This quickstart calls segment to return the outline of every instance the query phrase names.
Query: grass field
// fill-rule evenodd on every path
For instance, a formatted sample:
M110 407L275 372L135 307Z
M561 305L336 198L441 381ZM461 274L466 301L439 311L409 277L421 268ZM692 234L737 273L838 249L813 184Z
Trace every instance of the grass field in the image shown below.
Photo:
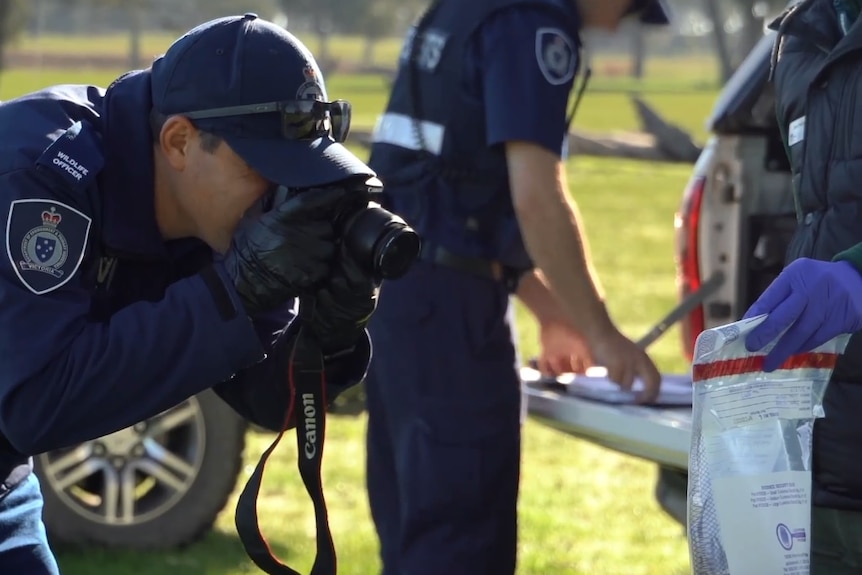
M663 91L652 91L648 89L643 92L643 98L667 119L692 132L696 139L701 140L705 137L704 120L716 96L716 90ZM630 101L630 93L621 91L600 91L586 94L574 123L575 127L598 131L633 130L638 129L636 112ZM120 74L121 70L89 70L47 69L13 69L0 74L0 100L5 100L20 94L54 84L65 83L90 83L105 86ZM372 75L334 75L328 83L327 88L331 98L342 98L350 100L354 109L353 125L357 127L371 127L384 106L387 84L383 77Z
M520 536L520 575L680 575L688 570L687 546L680 527L663 514L653 499L655 466L568 437L531 421L525 426ZM610 310L626 333L638 337L675 303L673 252L673 215L691 167L683 165L655 164L576 157L568 162L571 190L583 213L595 261L608 295ZM342 575L372 575L378 571L377 545L363 489L364 417L334 417L329 427L324 478ZM59 558L64 575L238 575L255 573L233 531L233 500L220 518L216 529L201 542L185 550L161 554L142 554L85 549L60 550ZM269 468L261 502L262 526L280 557L302 572L309 570L313 554L313 513L295 469L293 442L287 441ZM690 76L673 64L657 63L653 67L664 72L643 88L647 100L669 119L691 130L701 141L705 135L703 123L715 97L715 90L704 90L696 73ZM636 116L624 93L587 93L575 126L592 130L636 130ZM0 75L0 100L46 85L61 82L90 82L105 85L120 71L11 70ZM379 77L334 76L329 83L330 96L351 99L357 112L356 125L370 126L384 105L385 82ZM674 328L651 349L664 371L682 371L687 369L680 355L678 332ZM525 357L536 353L535 326L519 307L520 337ZM252 434L247 452L248 474L271 437ZM44 39L38 49L68 49L68 40ZM697 90L669 93L662 88L686 84ZM597 86L611 88L613 79L597 77ZM164 39L148 39L155 52ZM107 49L108 45L99 47L97 38L90 49ZM700 72L711 64L700 62Z

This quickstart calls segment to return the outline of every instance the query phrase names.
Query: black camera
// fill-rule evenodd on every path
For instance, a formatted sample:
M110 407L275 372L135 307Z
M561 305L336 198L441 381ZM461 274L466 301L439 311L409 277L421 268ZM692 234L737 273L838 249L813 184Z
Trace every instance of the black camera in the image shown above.
M396 279L405 275L419 255L421 244L419 236L401 217L386 210L375 200L382 193L383 185L379 179L362 177L336 183L332 186L348 190L344 200L334 208L334 224L346 252L362 267L379 279ZM313 189L290 189L280 188L275 200L279 203L280 197L286 198L298 193L313 193Z

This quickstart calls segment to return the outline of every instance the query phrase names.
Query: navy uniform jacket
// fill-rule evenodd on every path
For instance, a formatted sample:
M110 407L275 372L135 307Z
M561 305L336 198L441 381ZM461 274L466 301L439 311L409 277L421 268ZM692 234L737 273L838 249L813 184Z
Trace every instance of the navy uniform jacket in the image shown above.
M0 448L0 480L4 465L19 463L22 457L86 441L131 425L211 387L244 417L273 430L282 426L288 399L284 354L269 352L274 337L293 316L290 310L251 321L244 313L231 283L211 249L196 239L164 242L157 227L154 208L153 142L149 125L150 79L147 70L128 74L105 90L91 86L58 86L0 104L0 129L5 136L0 143L0 210L5 216L5 255L0 262L0 430L8 445ZM337 391L363 378L370 349L367 345L337 366L326 366Z

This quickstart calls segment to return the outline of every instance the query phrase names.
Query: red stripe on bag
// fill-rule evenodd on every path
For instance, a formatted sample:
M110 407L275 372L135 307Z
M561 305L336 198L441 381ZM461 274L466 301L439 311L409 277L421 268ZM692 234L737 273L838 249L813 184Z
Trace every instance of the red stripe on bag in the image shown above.
M741 358L723 360L702 364L694 364L693 369L693 378L694 382L725 376L731 376L762 372L765 356L760 355ZM805 353L791 356L777 369L781 370L802 369L833 369L840 354L828 353Z

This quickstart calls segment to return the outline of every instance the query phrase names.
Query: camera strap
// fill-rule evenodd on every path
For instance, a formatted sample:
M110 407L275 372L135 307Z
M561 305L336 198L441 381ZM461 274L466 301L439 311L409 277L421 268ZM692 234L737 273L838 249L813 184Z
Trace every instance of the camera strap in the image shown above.
M314 338L305 334L305 328L301 327L290 353L287 377L290 395L289 407L282 429L274 441L264 452L239 497L235 517L235 522L238 534L247 554L260 569L270 575L302 575L278 560L263 535L258 522L257 501L267 460L281 440L296 411L297 463L302 480L313 503L316 522L316 557L309 575L336 575L336 554L329 524L321 477L321 469L325 434L326 388L323 354Z

